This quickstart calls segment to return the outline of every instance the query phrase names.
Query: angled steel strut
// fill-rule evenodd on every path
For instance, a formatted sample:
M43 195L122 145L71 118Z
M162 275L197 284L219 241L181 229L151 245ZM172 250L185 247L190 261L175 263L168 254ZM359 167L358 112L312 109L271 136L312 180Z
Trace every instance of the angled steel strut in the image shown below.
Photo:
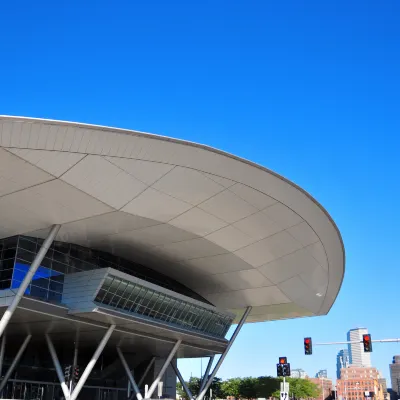
M252 308L253 307L247 307L230 340L224 352L219 359L214 369L203 388L196 400L202 400L211 385L214 378L229 351L241 329L244 323Z

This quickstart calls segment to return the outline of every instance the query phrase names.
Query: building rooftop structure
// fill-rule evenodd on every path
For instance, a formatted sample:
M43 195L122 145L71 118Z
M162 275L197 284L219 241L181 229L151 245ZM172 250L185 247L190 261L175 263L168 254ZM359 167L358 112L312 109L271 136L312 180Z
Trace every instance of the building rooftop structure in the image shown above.
M212 356L226 353L231 344L224 337L232 323L255 322L328 314L340 289L344 273L344 250L340 233L326 210L303 189L272 171L251 162L203 145L135 131L65 122L5 116L0 118L0 231L1 246L0 303L3 311L7 310L0 324L0 336L5 330L10 348L29 334L44 350L51 335L57 350L68 347L67 342L79 342L81 356L86 360L95 343L104 346L103 354L111 366L116 347L123 352L141 349L130 369L144 369L143 362L153 359ZM36 262L36 268L20 301L18 294ZM103 381L102 374L95 371L90 377ZM162 362L154 377L166 371ZM79 340L71 340L79 332Z

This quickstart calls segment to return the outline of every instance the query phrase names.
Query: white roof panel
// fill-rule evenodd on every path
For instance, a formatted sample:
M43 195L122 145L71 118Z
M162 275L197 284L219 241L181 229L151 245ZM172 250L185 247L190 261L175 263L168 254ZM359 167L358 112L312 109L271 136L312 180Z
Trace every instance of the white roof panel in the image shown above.
M82 124L15 117L0 117L0 235L29 234L43 237L52 223L63 224L57 239L99 249L145 264L178 280L201 294L216 306L240 314L246 306L253 306L249 322L327 314L339 291L344 273L344 249L339 231L329 215L316 200L296 185L266 168L209 147L184 141L140 132Z

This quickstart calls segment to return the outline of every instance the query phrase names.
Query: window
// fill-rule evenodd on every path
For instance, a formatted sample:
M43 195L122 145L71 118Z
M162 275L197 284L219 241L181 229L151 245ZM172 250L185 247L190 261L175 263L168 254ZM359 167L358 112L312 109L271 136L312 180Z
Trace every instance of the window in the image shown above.
M128 281L112 275L108 275L98 293L95 300L98 303L117 309L136 314L162 322L170 323L185 328L218 337L224 337L232 322L233 318L205 308L154 290Z

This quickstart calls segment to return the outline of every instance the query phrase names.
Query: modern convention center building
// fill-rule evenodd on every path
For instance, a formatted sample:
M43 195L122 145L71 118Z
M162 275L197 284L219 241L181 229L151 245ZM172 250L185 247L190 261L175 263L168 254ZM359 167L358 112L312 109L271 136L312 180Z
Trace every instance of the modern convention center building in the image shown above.
M244 323L323 315L328 313L339 291L344 273L344 249L339 231L326 210L304 190L276 173L251 162L203 145L141 132L74 123L15 117L0 117L0 390L2 398L29 399L110 399L175 398L176 379L183 379L177 367L177 358L210 357L198 399L202 399ZM232 324L237 324L233 336L225 339Z

